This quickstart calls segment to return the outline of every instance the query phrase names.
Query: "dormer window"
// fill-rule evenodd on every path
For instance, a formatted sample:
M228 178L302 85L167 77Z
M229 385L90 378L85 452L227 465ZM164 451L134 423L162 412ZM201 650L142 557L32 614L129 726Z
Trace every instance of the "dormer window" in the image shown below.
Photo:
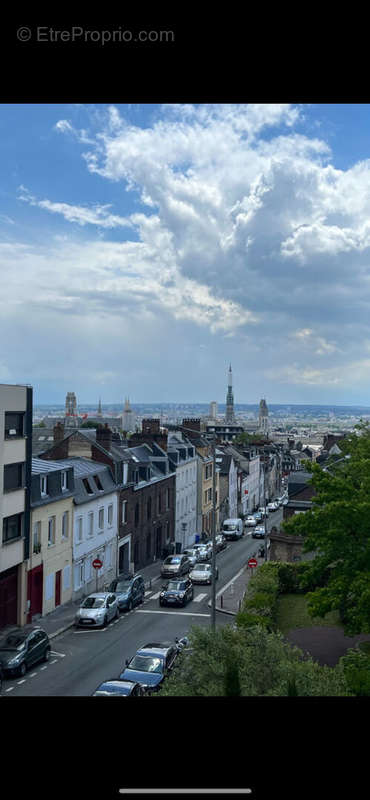
M48 492L48 481L47 476L41 476L40 479L40 488L41 496L43 497L47 496Z
M98 475L95 475L94 478L94 480L99 491L103 491L103 487L101 483L100 479Z
M84 487L89 495L93 495L94 493L94 492L91 487L87 478L83 478L82 480Z
M61 474L61 488L64 493L65 490L66 492L68 488L67 479L67 473L66 471L62 471Z

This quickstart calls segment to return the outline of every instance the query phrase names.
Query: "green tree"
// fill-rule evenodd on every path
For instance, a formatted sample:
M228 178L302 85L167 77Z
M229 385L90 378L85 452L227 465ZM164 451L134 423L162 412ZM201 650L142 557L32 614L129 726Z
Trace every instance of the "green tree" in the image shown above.
M331 610L338 609L347 634L370 633L370 431L368 425L361 424L358 433L348 437L340 444L344 456L324 469L317 464L305 465L312 473L311 481L316 491L312 510L295 516L282 525L286 533L303 536L305 553L311 551L316 554L301 579L303 588L313 585L317 587L307 595L309 614L321 617Z

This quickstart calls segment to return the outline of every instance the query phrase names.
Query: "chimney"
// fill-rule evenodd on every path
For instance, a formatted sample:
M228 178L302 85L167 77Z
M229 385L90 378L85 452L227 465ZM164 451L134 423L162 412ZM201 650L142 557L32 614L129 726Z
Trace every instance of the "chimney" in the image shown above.
M158 419L143 419L142 422L142 433L145 434L159 434L160 432L160 420Z
M98 425L96 431L96 442L106 449L108 451L110 451L112 442L112 431L109 427L107 423L104 425Z
M64 439L64 424L60 422L58 422L54 427L53 432L54 438L54 442L58 442Z

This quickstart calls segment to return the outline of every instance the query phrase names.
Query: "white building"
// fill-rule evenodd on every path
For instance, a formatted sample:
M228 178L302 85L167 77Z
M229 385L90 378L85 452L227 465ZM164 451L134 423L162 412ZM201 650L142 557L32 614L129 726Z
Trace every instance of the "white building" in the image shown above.
M82 458L77 457L58 461L62 467L73 466L75 482L72 554L73 560L72 599L78 599L91 593L100 590L116 576L118 536L118 504L117 487L108 466ZM102 568L98 570L93 569L92 562L96 559L102 560Z
M167 451L168 457L176 471L175 527L175 536L176 550L179 551L191 546L195 542L197 531L197 457L195 446L181 433L168 433Z
M135 432L135 425L136 417L134 411L130 408L129 398L125 398L125 404L124 409L122 413L122 430L128 432Z

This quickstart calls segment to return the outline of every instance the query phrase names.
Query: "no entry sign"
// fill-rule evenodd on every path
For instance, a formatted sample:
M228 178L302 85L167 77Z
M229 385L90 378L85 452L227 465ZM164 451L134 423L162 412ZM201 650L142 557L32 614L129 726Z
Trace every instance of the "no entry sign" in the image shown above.
M103 565L102 561L98 558L97 558L93 560L92 564L93 568L98 569L100 569Z
M248 567L255 568L253 567L257 567L257 560L254 558L250 558L248 561Z

